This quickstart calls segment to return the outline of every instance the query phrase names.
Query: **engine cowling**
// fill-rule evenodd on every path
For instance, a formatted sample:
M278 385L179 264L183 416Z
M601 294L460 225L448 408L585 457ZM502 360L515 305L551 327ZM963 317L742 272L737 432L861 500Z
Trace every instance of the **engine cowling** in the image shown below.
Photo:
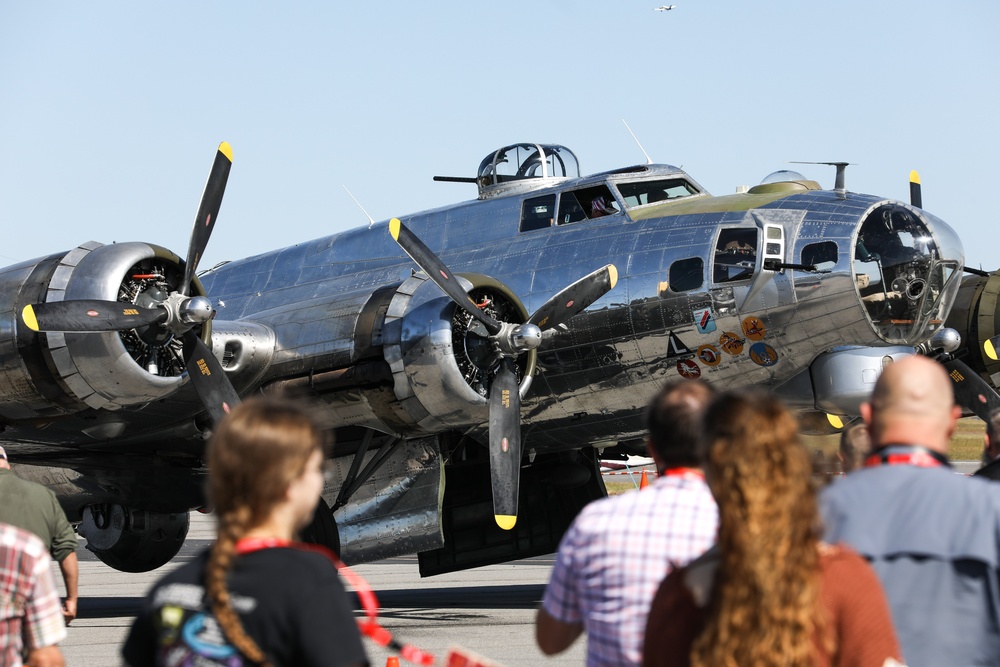
M480 324L460 308L423 274L417 274L402 283L389 302L382 329L384 357L391 369L397 407L386 421L401 420L427 433L432 433L451 428L466 428L488 420L488 387L499 366L500 360ZM528 317L527 311L516 295L495 279L475 274L459 275L474 302L498 321L524 323ZM537 354L532 350L520 356L517 364L522 394L528 389L535 366Z
M129 302L140 308L154 307L175 289L183 279L182 260L169 250L151 244L127 243L108 245L91 242L80 246L62 256L37 263L23 285L15 285L18 295L3 305L4 326L0 327L0 346L16 347L22 356L17 370L6 357L0 381L14 381L33 386L39 405L58 403L63 413L89 408L113 410L164 398L174 393L186 380L180 354L181 342L158 325L120 332L78 334L72 333L32 333L20 320L21 309L29 303L84 299ZM15 419L34 416L30 414L12 414L0 405L0 415ZM191 295L205 295L197 278L191 287ZM202 330L203 340L210 340L210 322ZM42 287L29 283L37 279Z
M966 275L961 283L955 304L947 318L945 326L956 329L962 336L963 347L966 353L962 358L966 363L996 387L998 383L992 378L1000 372L1000 362L991 359L986 355L983 344L992 337L1000 333L1000 270L987 276L973 275Z

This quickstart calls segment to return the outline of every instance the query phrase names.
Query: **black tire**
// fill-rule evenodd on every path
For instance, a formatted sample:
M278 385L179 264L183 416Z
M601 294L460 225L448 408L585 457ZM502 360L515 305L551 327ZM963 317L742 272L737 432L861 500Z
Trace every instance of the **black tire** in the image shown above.
M141 511L132 512L126 509L128 515L140 515L143 529L136 529L130 524L121 534L117 542L109 548L105 549L98 548L88 541L86 548L96 555L98 559L116 570L132 573L140 573L154 570L168 563L177 555L184 543L189 527L189 514L185 512L172 514Z
M332 510L323 498L320 499L312 520L301 532L302 541L323 546L329 549L339 558L341 554L339 531Z

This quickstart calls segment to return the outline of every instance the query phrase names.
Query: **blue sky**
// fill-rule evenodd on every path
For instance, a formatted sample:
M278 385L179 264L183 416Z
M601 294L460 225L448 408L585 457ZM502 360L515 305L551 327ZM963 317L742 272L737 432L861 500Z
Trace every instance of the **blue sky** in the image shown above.
M348 186L377 220L475 197L474 186L431 182L434 175L472 175L483 156L502 145L522 141L562 143L575 151L586 174L645 161L620 119L625 117L655 161L682 166L713 194L727 194L797 160L848 160L847 188L906 200L910 168L921 172L925 207L953 225L965 244L967 265L1000 268L997 159L1000 149L1000 3L990 0L841 2L678 0L674 12L653 12L660 0L510 0L503 2L262 3L258 2L0 2L0 223L4 232L0 265L68 249L86 241L149 241L183 254L215 148L222 139L232 143L235 160L219 222L201 267L367 224L367 220L342 187ZM797 166L806 175L832 188L833 168Z

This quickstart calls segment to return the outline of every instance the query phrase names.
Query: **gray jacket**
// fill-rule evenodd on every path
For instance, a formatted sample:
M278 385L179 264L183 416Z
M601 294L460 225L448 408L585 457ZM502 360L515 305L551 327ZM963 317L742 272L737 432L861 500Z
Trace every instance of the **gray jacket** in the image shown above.
M949 467L925 468L905 464L861 469L826 488L820 498L827 542L848 544L870 561L884 587L904 655L910 667L949 665L1000 665L1000 503L1000 486L985 480L957 475Z

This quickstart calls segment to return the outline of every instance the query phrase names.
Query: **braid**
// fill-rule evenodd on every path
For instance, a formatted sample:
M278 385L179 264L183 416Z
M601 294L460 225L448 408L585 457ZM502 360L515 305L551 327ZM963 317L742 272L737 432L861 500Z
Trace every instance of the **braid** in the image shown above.
M213 614L226 638L244 655L253 662L265 667L270 667L267 657L258 645L246 632L231 603L231 597L226 585L226 579L234 558L236 543L246 531L250 522L251 510L245 506L239 506L219 517L218 539L211 550L205 573L205 583Z
M208 495L219 517L217 541L211 550L205 570L205 586L208 604L225 638L250 661L269 667L268 657L258 642L249 636L234 608L227 582L236 553L236 543L250 532L263 526L282 502L291 483L303 475L309 460L316 453L323 453L323 434L303 408L274 398L254 398L243 402L222 420L216 429L206 451L209 470Z

